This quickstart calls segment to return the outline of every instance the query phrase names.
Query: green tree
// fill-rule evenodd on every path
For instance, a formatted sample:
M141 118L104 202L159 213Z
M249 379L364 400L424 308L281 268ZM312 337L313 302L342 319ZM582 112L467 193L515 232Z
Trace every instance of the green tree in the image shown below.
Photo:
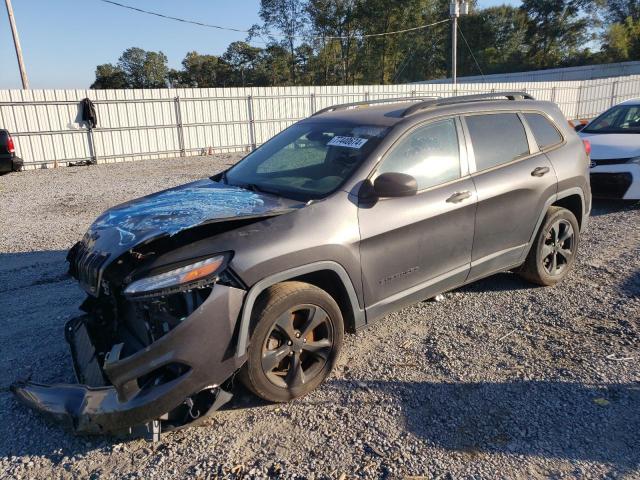
M640 18L636 20L629 16L624 22L610 25L604 37L603 51L605 56L606 61L621 62L621 61L640 60Z
M521 7L528 17L528 24L525 41L528 48L527 57L528 66L532 68L549 68L571 63L571 58L580 54L594 37L588 30L592 23L591 17L582 14L584 9L593 3L586 0L523 0Z
M278 43L274 43L267 46L262 52L259 61L259 75L260 79L258 85L282 86L289 85L293 85L290 68L292 61L290 53L286 47Z
M294 85L296 82L296 66L295 62L296 56L295 48L300 41L300 37L304 35L305 29L308 23L307 8L307 4L306 0L261 0L259 14L263 22L262 30L267 36L271 33L271 29L274 29L282 35L277 39L271 35L272 43L280 43L288 49L290 56L290 64L291 80Z
M346 0L338 2L331 0L310 0L306 6L306 10L312 27L311 32L314 37L314 43L318 56L317 66L321 69L320 74L321 82L327 84L344 84L353 83L355 71L353 67L357 53L357 41L353 38L357 33L358 23L356 19L354 0ZM341 37L339 38L326 38L328 37Z
M167 86L167 77L169 70L167 64L167 58L165 54L161 52L146 51L135 46L124 51L118 62L118 66L125 74L129 88L162 88Z
M519 71L525 62L524 53L527 49L526 39L528 24L528 18L525 12L521 9L505 5L476 11L460 20L460 28L468 42L472 51L485 74ZM460 40L458 58L460 75L476 75L480 73L465 43Z
M252 46L246 42L240 41L230 43L222 58L229 66L228 76L229 84L236 86L256 86L262 83L259 79L259 64L262 51L260 48Z
M125 73L118 67L112 64L103 64L97 66L95 71L96 79L90 87L92 89L121 89L129 87Z
M636 0L608 0L602 3L604 3L607 19L613 23L624 23L630 16L632 20L636 20L640 19L640 1Z
M223 86L229 82L229 76L231 69L228 63L218 56L212 55L202 55L192 51L187 54L182 62L183 69L182 74L183 82L186 86L203 88Z

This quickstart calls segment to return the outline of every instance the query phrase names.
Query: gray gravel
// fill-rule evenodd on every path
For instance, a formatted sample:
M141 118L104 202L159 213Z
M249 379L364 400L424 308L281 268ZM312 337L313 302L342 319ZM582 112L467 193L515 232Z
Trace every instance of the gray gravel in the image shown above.
M257 401L239 387L232 407L217 413L207 426L167 435L156 445L144 441L99 437L77 437L17 404L6 388L14 379L28 377L47 382L72 380L70 361L61 328L74 314L83 294L65 275L65 252L101 211L119 202L214 173L239 157L230 156L148 161L123 164L24 172L0 177L0 362L0 413L0 478L180 478L185 477L424 478L640 478L640 209L637 204L597 203L574 274L556 288L534 288L507 272L444 295L443 301L418 303L348 338L337 370L319 390L290 404L274 405Z

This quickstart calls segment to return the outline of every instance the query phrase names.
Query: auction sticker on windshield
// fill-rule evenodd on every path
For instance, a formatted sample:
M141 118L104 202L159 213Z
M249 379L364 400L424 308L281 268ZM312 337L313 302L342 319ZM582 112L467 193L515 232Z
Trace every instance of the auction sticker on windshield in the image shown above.
M352 137L338 136L334 136L331 141L327 144L328 146L341 147L351 148L356 149L360 149L366 143L368 139L362 138Z

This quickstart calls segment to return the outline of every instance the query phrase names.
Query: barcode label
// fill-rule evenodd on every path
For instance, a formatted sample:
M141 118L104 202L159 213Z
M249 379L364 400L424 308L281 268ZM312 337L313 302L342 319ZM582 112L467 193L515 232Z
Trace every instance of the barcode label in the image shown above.
M359 149L369 140L364 138L350 137L340 136L336 136L326 145L337 147L343 147L357 149Z

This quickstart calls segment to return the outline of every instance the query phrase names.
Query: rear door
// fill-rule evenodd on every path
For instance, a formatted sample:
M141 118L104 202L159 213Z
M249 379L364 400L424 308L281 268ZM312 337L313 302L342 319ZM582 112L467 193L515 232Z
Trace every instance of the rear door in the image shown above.
M464 282L469 270L473 237L476 196L473 182L469 176L461 125L458 118L449 118L419 125L400 138L383 158L372 179L383 173L396 172L412 175L418 182L418 194L408 197L379 199L372 205L361 205L358 212L361 237L360 249L364 292L368 318L376 318L409 303L426 298L440 291L457 286Z
M549 160L538 147L526 124L522 115L516 112L465 115L464 122L469 142L471 175L478 195L477 213L475 220L475 235L473 245L470 280L515 266L519 263L530 240L548 198L556 193L557 177Z

